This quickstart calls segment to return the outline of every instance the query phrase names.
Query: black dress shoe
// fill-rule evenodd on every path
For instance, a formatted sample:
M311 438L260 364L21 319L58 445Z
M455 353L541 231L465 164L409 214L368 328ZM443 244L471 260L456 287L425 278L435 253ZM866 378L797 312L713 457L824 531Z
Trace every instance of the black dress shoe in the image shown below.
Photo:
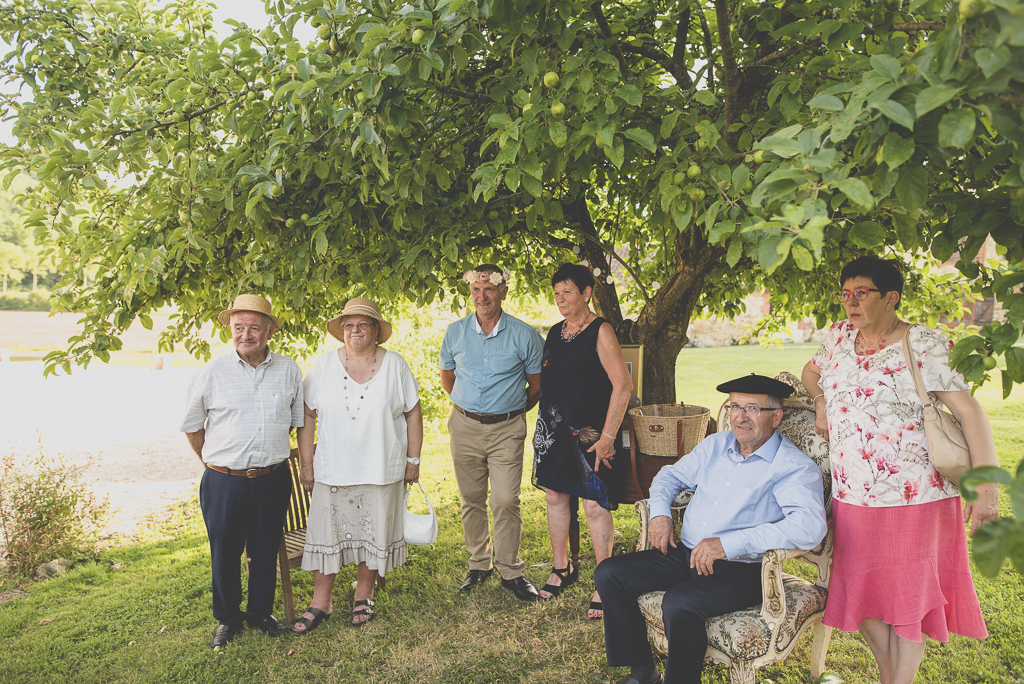
M216 629L210 643L210 649L224 646L229 642L241 631L242 627L240 623L235 625L220 623Z
M460 586L459 591L461 593L467 593L485 581L493 572L493 568L488 570L470 570L464 583Z
M272 614L267 617L256 621L250 621L250 626L266 634L271 637L278 637L284 634L287 630Z
M519 600L524 601L534 601L539 599L539 594L533 585L522 576L511 579L502 579L501 583L503 587L512 591Z
M655 671L652 679L647 682L641 682L634 678L631 674L615 683L617 684L663 684L663 678L661 674Z

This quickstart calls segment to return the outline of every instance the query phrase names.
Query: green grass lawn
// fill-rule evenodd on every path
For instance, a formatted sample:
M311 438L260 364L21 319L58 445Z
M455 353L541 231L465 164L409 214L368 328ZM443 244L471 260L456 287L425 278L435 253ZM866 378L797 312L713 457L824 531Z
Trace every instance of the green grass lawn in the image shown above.
M487 683L492 682L595 682L620 677L622 670L606 670L602 624L586 620L594 560L585 535L582 581L551 602L523 605L493 579L467 598L455 592L465 572L468 555L462 545L457 492L445 443L434 443L424 451L423 480L439 514L441 533L434 547L413 547L408 563L388 576L388 589L377 593L378 619L358 631L347 626L355 570L349 566L339 577L335 591L335 616L309 636L272 639L248 630L219 654L206 648L215 623L211 613L209 555L203 524L195 500L181 506L177 521L138 545L108 549L99 562L79 565L63 577L21 587L30 594L0 606L0 682L87 682L222 681ZM949 644L930 642L918 682L1024 682L1024 580L1007 565L997 579L975 578L991 637L981 641L954 636ZM773 375L784 369L797 374L815 349L805 345L766 349L752 346L683 350L677 369L679 399L717 409L723 398L713 387L727 378L752 371ZM528 469L524 476L522 557L528 565L527 576L539 586L546 580L551 561L542 493L530 487ZM978 394L992 421L1003 467L1015 468L1022 455L1024 393L1019 391L1004 403L997 387ZM849 683L876 681L870 654L860 636L834 632L826 666ZM808 681L809 634L804 636L796 652L783 664L760 669L758 681L786 684ZM631 506L622 506L615 514L618 542L627 547L636 539L636 519ZM313 593L310 574L294 571L296 601L304 606ZM707 668L705 682L728 682L724 667ZM283 619L284 609L279 596L276 614ZM1009 500L1003 499L1003 513L1009 514Z

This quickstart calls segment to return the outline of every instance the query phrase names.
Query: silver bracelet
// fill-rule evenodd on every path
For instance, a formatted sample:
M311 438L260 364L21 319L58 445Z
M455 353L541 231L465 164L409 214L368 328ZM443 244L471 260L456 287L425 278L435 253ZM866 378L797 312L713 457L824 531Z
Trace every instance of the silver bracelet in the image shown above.
M420 457L407 457L407 463L416 466L420 465L421 460Z
M602 430L601 434L608 438L613 440L614 442L615 437L611 435L609 435Z

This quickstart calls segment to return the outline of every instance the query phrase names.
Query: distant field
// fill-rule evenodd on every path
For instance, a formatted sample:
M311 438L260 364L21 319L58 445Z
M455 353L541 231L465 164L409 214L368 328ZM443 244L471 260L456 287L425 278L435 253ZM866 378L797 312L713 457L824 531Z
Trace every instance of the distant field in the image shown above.
M40 361L48 351L66 348L68 339L80 331L80 316L76 314L51 314L44 312L0 311L0 348L9 348L12 361ZM159 336L168 326L169 314L157 314L152 316L153 330L147 330L136 321L121 338L123 345L122 351L111 353L111 365L152 366L153 354L157 353ZM168 361L172 367L197 367L202 363L182 349L166 356L165 366ZM224 349L218 338L214 343L214 357ZM212 325L209 334L213 337Z

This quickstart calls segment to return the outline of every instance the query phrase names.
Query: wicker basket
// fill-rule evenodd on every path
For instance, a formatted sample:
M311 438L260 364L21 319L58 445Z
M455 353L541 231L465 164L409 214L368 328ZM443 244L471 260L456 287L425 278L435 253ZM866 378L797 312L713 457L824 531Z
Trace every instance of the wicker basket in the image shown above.
M658 404L637 407L629 410L639 448L642 453L656 456L676 458L687 454L705 437L710 418L710 410L705 407L681 404Z

